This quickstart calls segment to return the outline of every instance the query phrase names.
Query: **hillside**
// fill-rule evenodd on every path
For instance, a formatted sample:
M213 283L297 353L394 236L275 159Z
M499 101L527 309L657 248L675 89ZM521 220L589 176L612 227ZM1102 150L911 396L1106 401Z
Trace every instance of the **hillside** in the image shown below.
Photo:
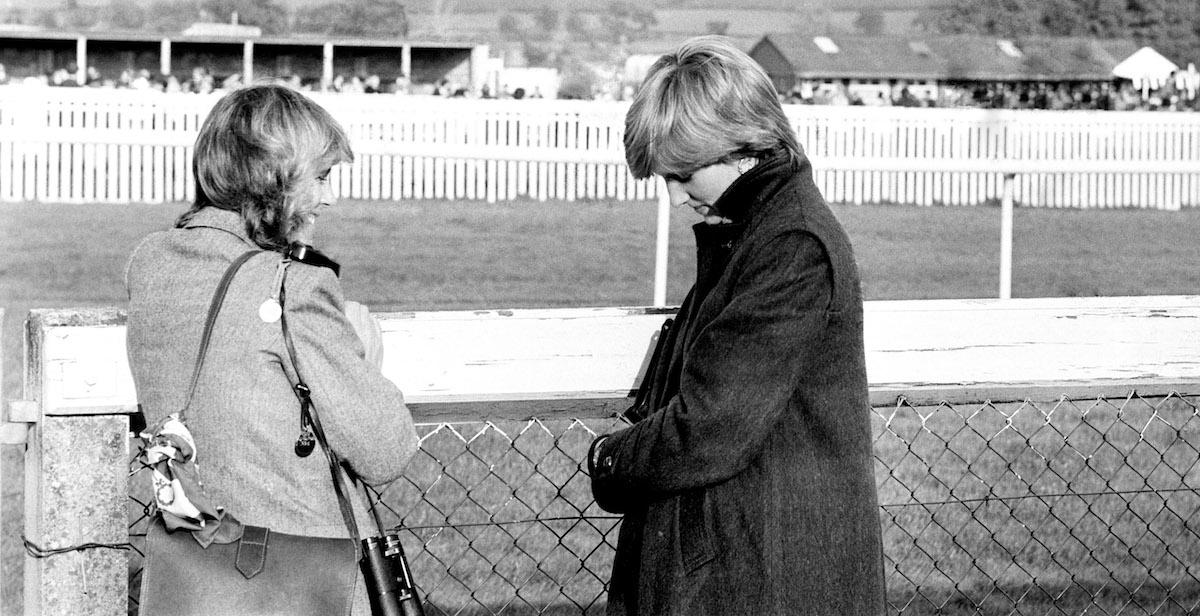
M611 53L658 53L688 36L710 33L726 34L747 48L766 34L871 32L897 34L912 31L921 12L945 6L952 0L676 0L340 0L344 6L358 2L397 2L406 8L408 39L417 41L444 40L490 44L500 54L515 46L523 54L532 51L534 65L544 65L565 51L585 58ZM313 8L330 4L331 0L83 0L70 0L78 8L71 10L46 8L40 0L6 0L8 22L69 30L110 27L116 31L141 30L166 33L180 31L191 21L231 19L227 13L237 7L243 24L262 26L266 33L317 32L301 17ZM865 9L872 11L870 30L861 27ZM387 30L389 38L400 30Z
M856 11L867 8L889 11L900 10L914 11L951 4L949 0L746 0L643 0L635 3L640 6L648 6L656 10L710 9L739 10L770 10L792 12L803 12L808 10ZM410 13L436 13L440 7L443 12L459 13L526 12L549 8L562 12L602 10L609 2L590 0L409 0L402 3Z
M923 11L945 6L950 0L890 0L883 2L864 0L748 0L739 3L728 0L658 0L652 3L654 21L648 32L631 32L631 39L673 39L712 32L714 28L736 39L756 39L769 32L856 32L856 22L864 8L877 11L881 20L880 31L894 33L912 31L914 21ZM507 19L523 23L527 32L533 30L539 14L550 11L556 14L561 25L568 19L600 21L614 3L594 0L475 0L468 2L449 0L417 0L407 3L411 35L416 38L433 37L457 39L481 39L493 42L523 40L522 31L504 32L500 21Z

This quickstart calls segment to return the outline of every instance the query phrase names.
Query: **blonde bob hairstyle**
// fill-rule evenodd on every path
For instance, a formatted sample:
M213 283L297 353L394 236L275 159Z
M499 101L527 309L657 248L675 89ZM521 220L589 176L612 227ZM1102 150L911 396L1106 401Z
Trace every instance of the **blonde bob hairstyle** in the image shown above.
M654 63L634 97L626 116L624 142L627 162L634 177L644 178L654 174L687 176L700 167L744 157L760 157L782 146L794 161L800 159L801 149L779 102L777 92L766 72L752 59L721 36L701 36L686 40L672 53L665 54Z
M196 183L196 197L190 209L181 216L175 226L182 227L201 209L212 206L241 213L249 237L260 247L270 250L284 249L304 225L307 217L318 205L321 180L318 176L333 165L354 160L350 144L343 129L326 110L304 95L286 86L264 84L245 87L231 92L218 101L202 125L194 149L193 172Z

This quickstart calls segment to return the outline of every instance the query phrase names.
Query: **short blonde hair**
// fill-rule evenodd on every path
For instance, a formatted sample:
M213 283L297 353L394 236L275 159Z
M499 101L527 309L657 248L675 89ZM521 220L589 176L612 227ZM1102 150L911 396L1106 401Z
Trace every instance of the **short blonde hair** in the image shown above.
M191 208L179 218L176 226L183 226L200 209L211 206L240 212L251 239L262 248L276 250L286 247L318 203L318 174L329 166L353 160L353 153L344 130L325 109L301 93L282 85L263 84L248 86L231 92L218 101L202 125L194 149L193 172L196 183L196 197Z
M672 53L665 54L654 63L634 97L626 116L624 142L627 162L634 177L644 178L654 174L686 175L702 166L742 156L758 156L783 146L798 161L801 149L778 100L778 93L765 71L750 57L721 36L701 36L686 40Z

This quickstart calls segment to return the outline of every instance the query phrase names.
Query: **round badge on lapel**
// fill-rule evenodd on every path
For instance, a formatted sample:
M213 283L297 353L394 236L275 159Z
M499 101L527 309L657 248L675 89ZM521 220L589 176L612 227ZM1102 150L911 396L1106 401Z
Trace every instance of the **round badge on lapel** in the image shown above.
M260 319L266 323L273 323L279 321L282 314L282 309L278 301L274 298L268 298L259 307L258 312Z

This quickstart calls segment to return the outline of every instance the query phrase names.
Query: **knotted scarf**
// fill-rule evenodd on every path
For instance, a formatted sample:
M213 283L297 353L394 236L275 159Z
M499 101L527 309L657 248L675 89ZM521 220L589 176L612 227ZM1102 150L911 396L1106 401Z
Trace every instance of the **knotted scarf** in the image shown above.
M152 483L156 506L168 531L189 530L201 546L207 548L211 543L226 544L239 540L243 533L242 524L222 507L214 504L204 490L196 460L195 441L187 427L177 414L171 414L150 429L140 434L147 441L141 457L143 463L152 470Z

